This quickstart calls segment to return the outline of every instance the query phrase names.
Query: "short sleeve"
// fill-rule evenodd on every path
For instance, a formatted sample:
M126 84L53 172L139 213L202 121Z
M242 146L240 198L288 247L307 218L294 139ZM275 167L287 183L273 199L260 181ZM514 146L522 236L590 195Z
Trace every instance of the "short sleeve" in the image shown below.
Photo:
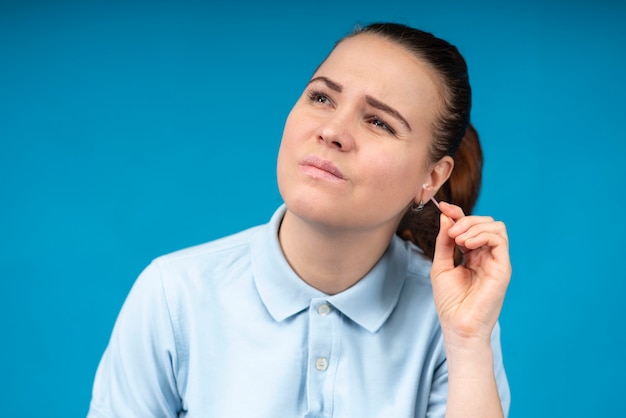
M181 407L181 401L178 393L176 380L177 354L171 318L158 265L152 262L139 276L126 299L115 324L109 343L97 369L88 417L93 418L116 417L176 417Z

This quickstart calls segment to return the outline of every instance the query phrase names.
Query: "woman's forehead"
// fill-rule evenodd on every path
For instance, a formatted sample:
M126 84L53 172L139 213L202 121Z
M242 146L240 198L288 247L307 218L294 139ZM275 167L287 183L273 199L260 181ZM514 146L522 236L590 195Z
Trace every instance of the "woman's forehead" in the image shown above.
M439 100L439 80L434 69L427 63L405 47L383 37L372 34L358 34L340 42L319 67L313 77L323 76L328 78L345 88L347 92L367 94L402 108L407 112L431 113L422 106L433 108Z
M339 74L365 74L373 83L379 80L400 81L411 81L420 84L424 82L439 83L439 78L435 69L422 58L402 45L379 35L365 33L355 35L347 38L338 43L328 56L320 65L315 74L325 71L335 71Z

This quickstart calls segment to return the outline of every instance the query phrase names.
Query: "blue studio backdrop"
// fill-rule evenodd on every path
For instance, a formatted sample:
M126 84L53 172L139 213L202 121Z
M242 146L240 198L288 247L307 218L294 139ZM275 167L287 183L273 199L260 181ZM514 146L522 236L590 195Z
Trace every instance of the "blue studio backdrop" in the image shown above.
M624 140L626 7L612 1L375 1L265 2L63 1L3 1L0 5L0 275L3 375L0 416L77 417L86 415L94 374L120 307L138 273L157 255L207 241L266 221L281 202L275 182L275 161L285 117L311 74L336 41L358 24L390 19L429 30L459 46L468 60L474 92L473 120L481 135L486 159L482 194L476 211L504 220L509 228L514 275L501 317L505 361L512 390L511 417L618 417L616 406L624 394L625 358L625 273L620 261L624 246L623 196L626 176L626 144Z

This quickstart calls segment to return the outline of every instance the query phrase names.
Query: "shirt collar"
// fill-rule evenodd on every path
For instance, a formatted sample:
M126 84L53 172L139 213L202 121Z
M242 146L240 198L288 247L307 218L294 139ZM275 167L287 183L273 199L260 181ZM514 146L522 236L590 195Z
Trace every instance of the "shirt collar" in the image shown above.
M407 276L408 262L408 257L404 241L395 235L385 253L369 273L353 286L343 292L329 297L328 301L349 318L372 333L377 331L385 322L397 304L401 291Z
M256 287L261 298L272 317L279 322L308 308L313 298L324 298L336 308L353 321L371 332L376 332L384 323L396 305L407 274L408 262L408 253L403 241L395 235L383 256L370 272L352 287L338 294L329 296L305 283L291 268L283 255L278 239L278 230L286 209L284 204L274 214L269 223L258 229L252 243L252 269Z

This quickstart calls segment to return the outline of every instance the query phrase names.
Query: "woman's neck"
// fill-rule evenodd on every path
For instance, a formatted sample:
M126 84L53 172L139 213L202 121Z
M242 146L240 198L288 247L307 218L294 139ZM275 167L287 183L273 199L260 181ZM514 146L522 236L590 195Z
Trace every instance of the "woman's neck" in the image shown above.
M379 228L375 230L339 230L329 227L311 223L301 219L287 210L283 219L279 232L279 241L283 252L289 264L302 280L313 287L327 294L337 294L353 286L370 271L382 256L387 248L395 230L390 228Z

